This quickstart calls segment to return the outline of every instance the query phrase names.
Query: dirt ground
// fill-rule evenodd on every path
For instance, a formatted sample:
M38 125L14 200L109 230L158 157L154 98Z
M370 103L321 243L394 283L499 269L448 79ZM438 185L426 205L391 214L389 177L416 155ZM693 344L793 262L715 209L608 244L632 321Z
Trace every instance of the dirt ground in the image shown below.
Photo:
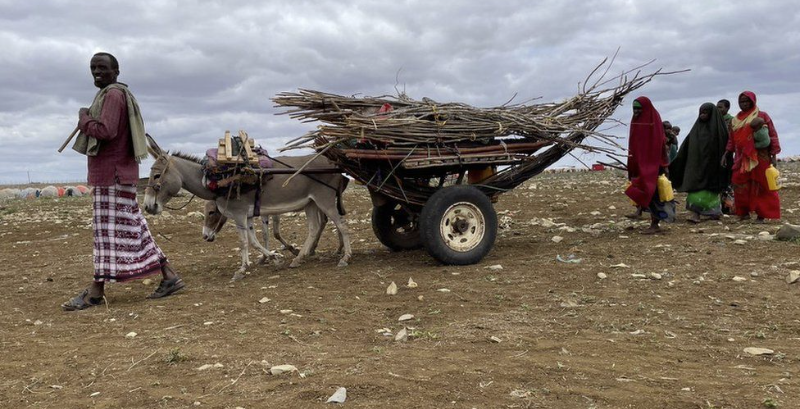
M543 174L504 196L496 204L501 226L494 248L479 265L456 267L439 265L422 250L394 254L381 246L371 231L369 196L363 187L351 185L344 196L355 255L350 266L336 269L336 238L329 223L317 254L299 268L254 264L243 282L228 282L239 263L235 230L228 225L214 244L202 241L197 199L184 209L148 219L154 235L188 284L184 292L162 300L144 300L156 284L130 283L109 286L108 305L79 312L65 313L58 306L86 286L91 276L91 213L89 197L16 201L0 203L0 283L6 294L0 300L0 408L143 408L206 407L211 408L322 407L339 386L347 388L346 408L800 408L800 286L784 281L791 270L800 270L800 244L759 238L759 232L775 233L782 223L739 223L728 217L694 226L685 222L686 212L661 235L640 236L645 219L634 225L622 216L633 209L621 192L625 180L620 172ZM781 164L786 183L781 191L784 221L800 225L800 164ZM299 244L305 235L303 215L290 215L282 220L283 234ZM269 368L287 363L299 371L271 376ZM744 352L749 346L772 349L772 355L754 356ZM407 326L408 340L396 342L394 335ZM396 296L385 294L392 281L400 288ZM414 314L410 321L398 322L403 314ZM419 286L408 288L409 277Z

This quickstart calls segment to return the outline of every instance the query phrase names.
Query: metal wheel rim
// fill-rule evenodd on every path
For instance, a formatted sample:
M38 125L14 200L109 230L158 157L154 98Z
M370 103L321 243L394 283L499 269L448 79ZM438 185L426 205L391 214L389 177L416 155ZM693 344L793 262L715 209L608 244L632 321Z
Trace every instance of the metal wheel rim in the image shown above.
M450 249L460 252L467 252L477 247L481 243L486 232L484 215L480 209L474 204L467 202L458 202L448 207L441 218L439 229L440 235L444 242ZM455 230L455 223L460 220L467 221L467 228L462 232Z
M395 232L401 235L407 235L412 233L417 230L416 224L412 221L408 215L402 214L403 210L401 209L394 209L391 214L389 222L389 227Z

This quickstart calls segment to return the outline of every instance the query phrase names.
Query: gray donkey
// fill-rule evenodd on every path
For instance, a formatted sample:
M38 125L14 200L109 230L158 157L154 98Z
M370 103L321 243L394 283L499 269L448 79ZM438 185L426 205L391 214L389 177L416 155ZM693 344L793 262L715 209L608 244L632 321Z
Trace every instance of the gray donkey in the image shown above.
M159 214L165 206L182 188L202 199L215 201L222 214L234 221L240 238L242 263L231 279L236 280L243 278L249 262L249 245L253 245L266 258L275 257L276 253L269 251L257 241L252 222L255 199L255 190L233 197L217 196L204 185L202 165L199 158L179 153L173 154L161 150L152 138L148 138L150 154L156 159L151 168L148 185L145 191L144 210L151 214ZM269 215L304 210L307 218L308 235L299 253L291 263L289 267L298 267L314 248L324 226L324 217L332 221L341 236L343 254L338 264L341 268L347 265L352 254L348 231L343 219L344 212L340 202L342 193L348 184L348 179L339 173L313 174L314 179L307 177L294 177L287 186L282 186L291 175L276 174L262 184L260 200L260 210L262 214ZM274 168L297 168L306 163L311 157L285 157L280 161L286 164L275 163ZM309 168L330 167L330 162L321 156L309 164Z

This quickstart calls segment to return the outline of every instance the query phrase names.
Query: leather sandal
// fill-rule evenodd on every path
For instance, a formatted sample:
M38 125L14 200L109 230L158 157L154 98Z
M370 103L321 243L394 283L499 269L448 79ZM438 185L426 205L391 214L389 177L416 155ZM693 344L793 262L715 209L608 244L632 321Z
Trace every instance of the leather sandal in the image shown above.
M185 284L180 277L175 277L175 278L166 280L162 279L162 280L157 288L154 292L147 296L148 299L153 299L162 298L170 295L184 288Z
M89 291L88 289L84 289L81 293L62 305L62 309L65 311L75 311L82 310L100 305L101 305L105 302L103 297L88 297Z

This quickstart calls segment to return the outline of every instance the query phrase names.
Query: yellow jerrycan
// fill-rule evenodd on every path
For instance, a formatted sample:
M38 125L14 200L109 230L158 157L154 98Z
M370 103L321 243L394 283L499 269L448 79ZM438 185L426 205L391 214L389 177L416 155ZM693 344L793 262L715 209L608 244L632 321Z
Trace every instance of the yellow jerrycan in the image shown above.
M769 190L774 191L779 190L781 187L779 183L779 178L780 174L778 170L771 164L770 167L766 169L766 177Z
M662 174L658 177L657 186L659 201L664 202L668 202L674 200L674 193L671 182L666 176Z

